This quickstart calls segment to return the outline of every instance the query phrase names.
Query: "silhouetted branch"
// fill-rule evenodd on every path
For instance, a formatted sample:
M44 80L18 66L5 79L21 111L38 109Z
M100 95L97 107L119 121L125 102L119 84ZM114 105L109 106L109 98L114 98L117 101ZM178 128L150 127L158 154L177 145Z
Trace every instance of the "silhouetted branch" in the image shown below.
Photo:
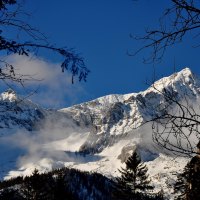
M60 48L55 46L48 43L47 39L44 34L37 29L33 27L24 20L25 16L30 16L23 11L19 0L18 1L12 0L0 0L0 27L1 25L0 32L0 52L8 54L15 54L28 56L32 53L36 53L40 49L44 49L52 51L60 55L63 59L61 65L62 73L66 70L70 71L72 75L72 83L74 83L74 78L76 75L79 79L79 81L86 81L87 76L89 72L85 64L84 60L79 54L75 53L73 49L65 48ZM22 75L20 76L16 76L14 66L4 62L3 60L0 60L0 80L7 80L9 79L13 81L22 83L22 81L26 80L26 76ZM11 29L12 29L16 32L18 29L22 34L26 33L29 41L22 41L22 42L18 39L8 39L6 36L5 38L6 32ZM8 30L5 31L5 28L8 28ZM9 8L12 7L12 9Z
M143 36L136 36L130 35L133 39L144 41L146 44L130 55L135 55L139 53L146 48L150 48L151 50L150 56L144 59L145 62L158 62L162 59L165 52L167 48L183 41L184 38L187 33L191 32L195 33L195 37L199 37L200 31L196 33L200 27L200 15L199 0L170 0L173 5L165 10L164 14L160 20L159 29L147 29L145 32L147 33Z
M163 98L162 102L157 106L157 108L149 121L144 122L147 123L152 122L152 125L153 141L157 144L163 148L168 150L173 153L185 155L190 156L197 153L196 150L196 146L200 138L200 114L199 116L198 111L194 108L195 102L192 102L194 105L191 104L191 99L189 99L189 95L185 92L183 96L179 96L179 94L174 92L173 89L165 89L161 90L157 89L155 85L152 85L153 89L157 92L161 94Z

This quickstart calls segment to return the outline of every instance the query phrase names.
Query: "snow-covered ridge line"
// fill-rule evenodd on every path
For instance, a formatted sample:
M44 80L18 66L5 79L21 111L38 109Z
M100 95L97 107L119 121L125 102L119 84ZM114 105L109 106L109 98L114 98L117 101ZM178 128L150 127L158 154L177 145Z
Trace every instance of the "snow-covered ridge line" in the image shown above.
M165 88L169 86L180 87L184 85L186 85L192 88L193 89L194 88L198 90L200 90L200 78L192 73L192 71L188 68L184 68L184 69L171 75L168 77L164 77L154 83L148 88L145 90L138 93L120 94L113 94L104 96L84 103L78 104L74 106L60 109L59 111L63 112L67 111L72 108L77 106L81 106L85 104L90 105L99 105L105 106L109 104L113 104L114 103L127 101L128 99L132 97L137 97L135 96L140 95L144 96L148 93L152 92L157 93Z
M177 73L175 73L168 77L165 77L157 81L151 86L147 90L137 93L133 93L122 95L109 95L102 97L96 99L88 102L77 105L59 110L58 112L69 113L75 121L79 121L81 124L88 125L91 129L91 133L89 138L85 145L82 146L81 150L88 152L99 152L108 145L113 141L120 135L125 135L131 132L142 123L150 118L155 114L155 110L158 106L163 100L162 90L173 90L181 95L186 94L189 100L195 97L199 97L200 93L200 79L192 73L189 68L186 68L181 71ZM105 144L104 148L101 144Z

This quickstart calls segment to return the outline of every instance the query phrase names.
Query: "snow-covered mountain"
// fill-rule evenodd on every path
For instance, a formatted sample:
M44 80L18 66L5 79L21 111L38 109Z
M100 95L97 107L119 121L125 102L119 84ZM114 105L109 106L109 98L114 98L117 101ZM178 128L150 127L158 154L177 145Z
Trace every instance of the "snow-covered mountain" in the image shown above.
M183 96L187 96L188 100L195 103L199 102L200 92L200 79L191 72L189 68L186 68L181 71L156 82L146 90L142 92L123 95L110 95L99 98L92 101L59 110L47 110L35 104L26 98L24 99L11 90L6 91L0 95L0 142L1 147L2 145L0 168L1 177L10 177L23 174L30 174L35 167L42 171L49 170L59 167L66 166L77 168L83 170L100 172L109 177L118 175L118 169L123 166L125 161L132 151L137 150L149 168L149 173L152 180L158 191L162 188L170 197L173 190L172 188L177 171L181 171L189 159L182 157L176 158L167 154L153 143L152 138L151 124L140 126L145 122L156 116L160 112L158 108L166 103L162 93L164 91L173 91L173 93L180 101Z
M16 94L13 90L10 89L5 92L1 94L0 95L0 134L1 134L6 131L9 133L12 129L21 128L23 128L31 131L32 130L34 129L35 122L43 119L45 114L45 111L37 105L32 103L31 101L21 97Z
M96 99L92 101L84 103L68 108L59 110L61 112L68 113L72 116L74 120L78 121L79 123L90 127L90 134L87 141L80 147L80 151L84 151L90 153L97 153L102 151L106 147L121 139L122 137L132 133L138 127L143 123L151 119L157 115L160 110L157 108L162 104L166 104L165 99L163 96L163 90L168 91L173 91L173 95L178 96L175 98L180 99L186 95L189 100L195 101L199 98L200 92L200 80L193 75L190 69L186 68L180 72L174 74L169 77L163 78L155 83L146 90L142 92L123 95L110 95Z

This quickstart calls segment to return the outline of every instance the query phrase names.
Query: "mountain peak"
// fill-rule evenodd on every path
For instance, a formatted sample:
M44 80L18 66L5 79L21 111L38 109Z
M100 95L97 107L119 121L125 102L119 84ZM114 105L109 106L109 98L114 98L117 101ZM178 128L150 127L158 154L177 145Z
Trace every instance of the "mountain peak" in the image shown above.
M164 87L165 88L172 87L172 88L177 90L177 89L181 91L181 89L183 85L187 85L188 90L189 89L200 88L200 78L199 80L198 76L194 75L191 70L187 67L178 72L176 72L171 75L167 77L164 77L159 80L155 82L145 91L143 92L146 93L153 91L156 92L155 89L158 91L162 91Z
M191 68L187 68L187 67L183 69L180 71L180 72L172 74L170 77L173 77L173 75L175 80L179 80L184 78L186 81L190 79L194 79L194 76L191 70L189 69Z
M181 73L185 75L191 75L192 74L192 70L191 72L190 68L187 67L183 69L178 73Z

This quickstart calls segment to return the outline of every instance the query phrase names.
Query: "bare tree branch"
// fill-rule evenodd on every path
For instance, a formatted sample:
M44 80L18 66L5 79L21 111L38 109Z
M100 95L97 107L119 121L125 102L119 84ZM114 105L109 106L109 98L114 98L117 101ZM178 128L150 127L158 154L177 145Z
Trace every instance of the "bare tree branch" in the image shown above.
M28 56L32 53L36 53L40 49L45 49L56 53L60 55L63 59L61 65L62 73L66 70L70 71L72 75L72 83L74 83L74 77L77 76L80 81L86 81L89 71L85 64L84 59L72 49L66 48L61 48L54 45L49 44L45 35L25 21L25 16L30 16L25 12L24 12L20 3L20 0L0 0L0 52L7 54L13 54L24 55ZM0 60L0 79L5 80L11 79L10 80L22 83L22 79L24 81L26 80L26 76L22 75L20 76L16 76L15 71L15 66L9 65L11 64L6 63L2 60ZM17 33L17 29L23 37L24 32L28 37L27 41L20 40L15 38L9 39L5 36L7 31L12 29Z
M195 34L195 38L199 37L200 31L200 5L198 0L170 0L172 4L171 3L171 7L167 8L164 13L160 20L159 29L147 29L145 36L137 36L131 35L133 39L144 41L146 44L137 50L132 54L129 53L129 55L135 55L148 48L152 50L150 54L149 57L144 58L144 61L148 63L155 62L160 62L164 55L167 48L183 41L187 33L191 32Z
M200 139L200 116L197 111L194 107L195 103L194 100L189 99L189 94L185 93L183 95L176 92L171 88L160 90L153 84L152 86L154 90L162 95L163 99L161 103L157 105L157 107L154 111L150 120L146 121L143 125L147 123L152 123L152 137L154 142L163 148L168 150L176 154L191 156L198 153L196 150L196 146Z

